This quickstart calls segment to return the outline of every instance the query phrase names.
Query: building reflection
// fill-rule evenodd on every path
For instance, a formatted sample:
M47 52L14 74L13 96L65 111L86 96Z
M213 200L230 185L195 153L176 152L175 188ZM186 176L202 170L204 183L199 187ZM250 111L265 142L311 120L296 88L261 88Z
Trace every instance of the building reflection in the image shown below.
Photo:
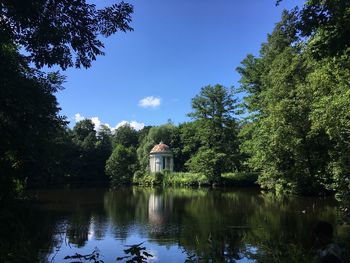
M173 198L168 196L169 197L166 197L162 194L151 193L149 197L148 202L148 219L150 224L160 226L164 224L168 221L172 214L173 208Z
M153 224L160 225L164 223L164 216L163 211L164 213L163 202L163 197L152 194L151 194L148 201L148 216L149 222Z

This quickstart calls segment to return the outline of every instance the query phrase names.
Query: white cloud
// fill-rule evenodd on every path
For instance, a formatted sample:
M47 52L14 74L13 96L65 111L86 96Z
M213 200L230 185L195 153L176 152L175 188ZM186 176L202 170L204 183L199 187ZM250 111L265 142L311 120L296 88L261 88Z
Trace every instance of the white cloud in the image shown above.
M139 106L141 107L148 108L154 108L158 107L161 103L161 98L159 97L149 96L144 98L139 101Z
M152 262L150 263L154 262L158 262L159 258L159 254L158 251L154 250L150 249L152 250L147 251L153 256L151 257L146 261L148 262Z
M76 113L74 116L75 122L77 122L81 121L85 119L86 118L79 113Z
M119 129L118 128L124 125L129 124L129 122L125 120L124 120L120 122L115 126L114 130L115 129Z
M92 117L91 119L92 123L95 125L95 129L97 132L100 128L101 124L101 122L98 117Z
M136 130L137 130L137 131L142 129L142 127L143 129L145 125L146 124L135 121L128 122L130 121L128 121L124 120L120 122L119 122L113 130L117 129L122 126L127 124L129 125Z
M102 125L104 125L111 129L113 131L114 131L121 126L127 124L129 125L137 131L142 129L143 127L144 129L145 124L140 122L134 121L128 121L124 120L120 122L113 128L107 123L102 123L98 116L90 118L90 119L94 125L97 132L99 131ZM75 122L77 122L87 119L79 113L74 114L74 118Z
M136 130L138 131L139 130L143 129L145 125L144 123L140 123L135 121L131 121L130 123L131 127L132 127Z

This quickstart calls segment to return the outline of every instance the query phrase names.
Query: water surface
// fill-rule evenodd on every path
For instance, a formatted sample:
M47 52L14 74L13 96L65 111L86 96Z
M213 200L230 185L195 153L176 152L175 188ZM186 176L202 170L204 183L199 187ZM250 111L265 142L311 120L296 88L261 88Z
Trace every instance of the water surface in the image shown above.
M190 258L204 262L282 262L305 262L312 257L314 242L311 229L317 220L325 220L335 225L336 239L347 240L349 229L339 224L340 217L335 200L331 198L284 198L262 193L256 189L151 189L133 187L112 191L105 189L56 190L39 191L35 193L38 201L32 209L30 243L41 262L71 262L63 257L76 254L89 254L95 249L99 250L101 259L105 262L117 262L116 257L124 255L125 246L144 242L143 245L152 256L148 262L183 262Z

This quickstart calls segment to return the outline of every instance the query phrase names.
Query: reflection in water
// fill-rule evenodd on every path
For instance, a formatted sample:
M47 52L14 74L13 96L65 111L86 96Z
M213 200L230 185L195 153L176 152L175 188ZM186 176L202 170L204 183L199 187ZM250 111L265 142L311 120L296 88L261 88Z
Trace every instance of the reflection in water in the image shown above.
M83 214L78 213L73 215L69 221L68 225L67 232L68 241L73 244L75 244L79 247L81 247L85 246L85 245L88 240L90 221L89 217Z
M22 247L17 254L34 256L38 260L27 260L27 262L39 261L65 262L64 256L76 253L85 254L91 253L95 247L99 248L105 262L115 262L116 257L123 255L124 246L143 242L147 250L155 255L153 262L184 262L187 256L204 262L309 262L315 253L311 230L316 220L325 220L336 226L336 240L346 248L350 241L349 228L345 225L339 225L338 221L340 217L334 200L314 198L284 198L269 194L262 194L255 190L165 189L122 188L117 191L93 190L75 190L38 192L38 198L40 202L25 210L21 210L23 218L30 215L31 220L17 220L17 224L24 230L20 238L14 236L15 230L0 234L1 245L10 239L12 246L0 245L0 261L10 257L10 252ZM13 257L7 262L16 262ZM26 262L23 257L17 262ZM32 245L22 246L27 243Z
M162 196L159 196L152 194L149 196L148 205L148 214L149 222L158 225L160 225L165 222L163 222L164 217L163 216L163 200Z

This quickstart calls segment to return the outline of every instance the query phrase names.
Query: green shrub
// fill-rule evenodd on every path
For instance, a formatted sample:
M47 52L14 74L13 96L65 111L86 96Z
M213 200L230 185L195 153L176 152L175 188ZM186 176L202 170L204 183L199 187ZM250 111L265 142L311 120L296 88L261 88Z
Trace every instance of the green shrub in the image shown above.
M138 172L134 174L133 183L136 184L140 185L147 186L161 185L163 182L164 174L159 172L155 173L145 173L141 171L138 171Z
M138 180L144 176L145 174L143 171L139 170L137 170L134 174L133 181Z
M161 184L163 183L164 175L162 172L156 172L154 175L154 184Z

